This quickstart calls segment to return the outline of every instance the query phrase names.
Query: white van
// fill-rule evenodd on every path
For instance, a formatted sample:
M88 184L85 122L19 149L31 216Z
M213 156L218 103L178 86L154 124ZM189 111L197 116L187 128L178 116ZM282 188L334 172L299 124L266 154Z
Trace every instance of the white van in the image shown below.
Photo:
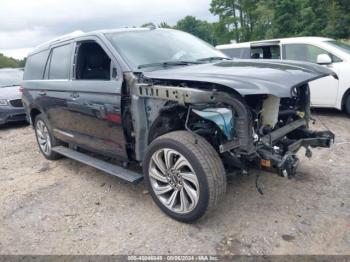
M262 41L222 45L216 47L227 55L233 58L244 59L268 59L291 60L303 61L317 63L331 69L337 73L339 80L332 77L328 77L310 82L311 96L311 102L313 107L321 107L336 108L340 110L344 109L350 116L350 45L328 38L314 37L300 37L294 38L277 39Z

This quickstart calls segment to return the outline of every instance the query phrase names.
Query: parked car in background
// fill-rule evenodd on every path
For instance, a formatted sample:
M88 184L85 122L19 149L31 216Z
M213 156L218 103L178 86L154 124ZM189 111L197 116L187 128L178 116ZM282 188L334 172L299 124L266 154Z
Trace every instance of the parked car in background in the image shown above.
M221 45L216 48L233 58L248 59L267 59L290 60L302 61L320 64L336 72L339 78L328 77L310 82L309 84L311 91L311 104L315 107L322 107L335 108L340 110L344 109L350 116L350 45L329 38L311 37L300 37L296 38L290 38L233 44Z
M248 163L275 169L280 176L289 177L295 173L298 161L296 153L302 147L306 148L307 156L311 157L310 147L330 147L334 140L334 134L329 131L311 131L308 124L310 119L308 81L327 76L337 77L333 71L315 64L298 62L234 61L203 41L187 33L169 29L128 28L116 30L107 30L64 36L42 45L29 54L26 64L23 85L23 101L34 128L39 148L47 159L53 160L63 155L92 166L130 182L136 183L144 178L155 203L168 215L180 221L191 222L201 217L218 203L226 190L226 175L236 169L247 172ZM124 161L125 166L132 163L143 167L143 175L116 165L97 157L102 156Z
M9 122L13 122L22 121L26 120L26 116L24 108L22 102L21 97L22 95L20 91L20 84L23 78L23 69L0 69L0 124L4 124Z

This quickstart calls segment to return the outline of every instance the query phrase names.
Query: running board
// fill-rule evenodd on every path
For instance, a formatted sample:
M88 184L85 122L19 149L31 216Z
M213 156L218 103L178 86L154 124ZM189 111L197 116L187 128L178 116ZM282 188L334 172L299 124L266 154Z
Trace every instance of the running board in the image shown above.
M77 161L93 167L97 169L105 172L109 174L117 177L134 184L138 183L143 179L143 175L130 170L128 170L117 165L112 164L98 159L71 149L63 146L52 147L53 151L67 157Z

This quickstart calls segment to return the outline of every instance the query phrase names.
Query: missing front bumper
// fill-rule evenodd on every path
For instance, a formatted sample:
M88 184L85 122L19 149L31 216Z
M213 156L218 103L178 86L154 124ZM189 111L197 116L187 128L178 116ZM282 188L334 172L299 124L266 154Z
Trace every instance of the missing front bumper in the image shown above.
M311 158L312 156L311 148L321 147L328 148L334 143L335 135L330 131L311 131L305 128L305 120L298 120L277 130L262 138L263 147L258 149L257 152L260 158L260 163L262 167L276 172L280 175L285 177L289 177L295 174L299 161L296 154L302 147L305 148L305 153L306 157Z

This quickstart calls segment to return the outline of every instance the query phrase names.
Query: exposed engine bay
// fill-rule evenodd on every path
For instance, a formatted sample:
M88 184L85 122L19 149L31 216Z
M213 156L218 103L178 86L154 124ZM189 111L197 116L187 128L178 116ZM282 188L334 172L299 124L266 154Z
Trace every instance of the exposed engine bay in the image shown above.
M144 116L145 123L131 127L133 136L131 143L135 145L130 151L135 153L132 157L137 160L142 159L144 148L157 137L171 131L186 129L194 134L194 140L197 135L204 137L219 152L225 166L228 171L239 169L246 172L247 166L252 164L276 171L280 176L289 177L295 173L298 162L296 154L303 146L307 157L312 157L311 148L316 147L330 147L334 140L334 134L329 131L316 132L309 130L309 123L312 119L310 111L310 93L308 83L292 88L290 97L277 97L269 94L247 95L243 97L231 89L227 90L224 86L220 86L213 84L190 82L180 82L138 78L129 74L128 83L132 85L128 110L138 113L132 123L140 123ZM143 116L139 114L141 107L145 113Z

